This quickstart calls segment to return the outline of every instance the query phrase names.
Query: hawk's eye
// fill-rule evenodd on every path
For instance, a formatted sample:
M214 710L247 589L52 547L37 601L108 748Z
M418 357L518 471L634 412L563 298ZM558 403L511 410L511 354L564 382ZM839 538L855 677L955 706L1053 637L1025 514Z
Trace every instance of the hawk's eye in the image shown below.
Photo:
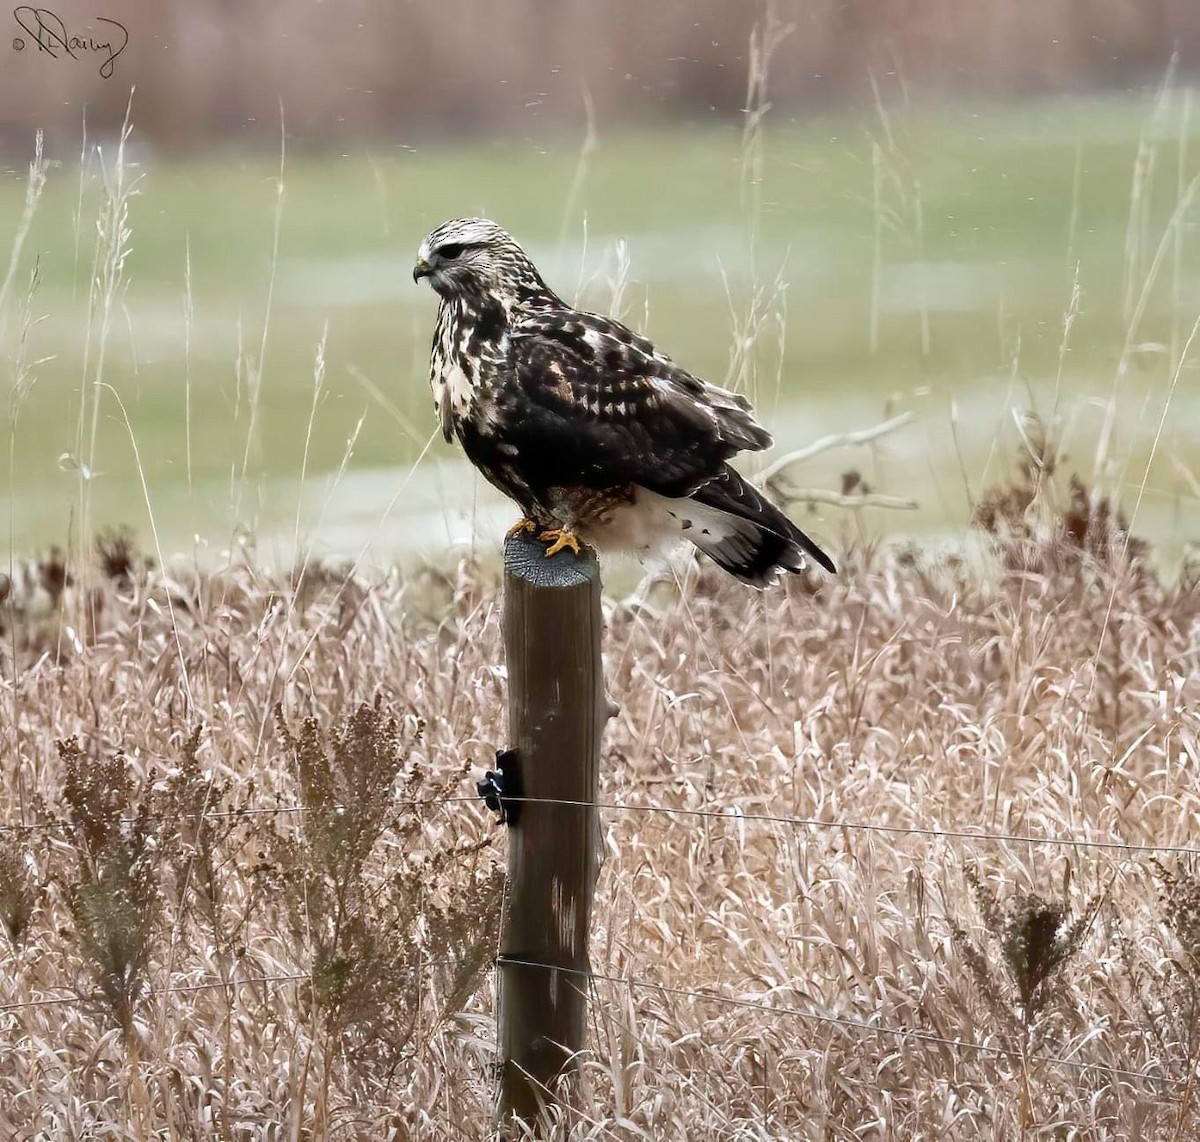
M449 260L453 260L459 257L465 248L464 244L458 243L442 245L437 251L440 257Z

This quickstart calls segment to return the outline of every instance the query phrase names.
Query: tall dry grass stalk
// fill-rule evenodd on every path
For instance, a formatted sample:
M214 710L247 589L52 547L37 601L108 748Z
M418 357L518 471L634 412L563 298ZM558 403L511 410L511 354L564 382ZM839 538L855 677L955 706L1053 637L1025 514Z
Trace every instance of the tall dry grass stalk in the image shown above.
M906 151L906 142L881 89L876 75L872 71L870 81L880 132L871 139L873 252L869 316L869 347L873 355L878 349L882 312L881 306L883 269L889 237L911 260L918 274L918 313L920 344L923 356L929 356L932 346L932 331L928 291L928 274L925 262L924 191ZM907 105L907 91L901 78L902 106Z
M233 532L230 537L229 549L231 561L244 539L253 533L253 527L247 528L243 515L245 494L251 471L251 462L259 445L261 393L265 378L266 360L279 261L280 239L286 195L287 132L283 104L279 104L279 169L275 184L275 204L273 214L271 251L261 333L256 355L247 349L240 321L238 338L236 406L238 419L242 421L243 444L241 460L230 472L230 498L233 504Z
M97 471L97 438L104 392L115 392L107 382L105 368L113 325L121 309L126 283L126 264L132 248L130 206L142 177L126 153L132 133L133 95L131 91L115 152L108 156L99 148L95 151L102 182L102 197L96 220L96 232L89 292L88 314L75 453L59 462L77 474L78 490L75 549L71 555L78 574L85 574L90 564L88 553L94 532L91 509L93 481ZM77 617L77 629L85 629L90 618L83 610ZM81 596L86 607L87 594Z
M1160 146L1165 137L1165 126L1174 101L1174 86L1179 63L1178 51L1172 53L1165 73L1160 83L1152 112L1144 124L1140 136L1131 179L1130 206L1125 239L1125 274L1123 284L1123 310L1126 321L1131 321L1141 286L1147 272L1147 252L1151 239L1150 229L1153 215L1152 200ZM1181 169L1179 190L1182 198L1183 181Z
M731 348L724 383L728 388L746 393L755 403L768 404L760 383L768 353L775 351L772 401L778 401L786 340L786 256L769 279L763 280L760 264L760 235L767 164L767 121L771 106L772 64L783 45L796 30L795 25L781 19L775 0L765 0L749 37L747 83L742 122L739 199L746 227L748 292L744 300L738 297L722 266L721 274L729 309L731 329Z
M24 205L13 239L9 263L0 291L0 352L10 365L8 404L9 459L8 470L9 489L16 487L16 444L22 407L37 381L39 369L46 359L30 359L30 334L41 317L35 315L34 304L41 280L40 261L34 261L19 309L19 329L13 345L9 340L8 325L10 294L21 264L21 254L46 184L48 165L43 148L43 137L40 131L35 134L34 156L29 167ZM14 516L10 507L8 523L9 555L6 573L0 573L0 609L12 592L17 580L17 570L14 560ZM18 813L23 821L27 806L27 792L23 775L18 766L16 793ZM20 715L14 690L10 711L14 724ZM15 642L11 656L16 660ZM17 891L16 901L22 898Z
M14 235L8 264L3 280L0 284L0 343L4 341L5 324L10 296L21 262L21 254L46 183L48 162L45 157L43 133L39 130L35 134L34 157L30 163L24 202Z

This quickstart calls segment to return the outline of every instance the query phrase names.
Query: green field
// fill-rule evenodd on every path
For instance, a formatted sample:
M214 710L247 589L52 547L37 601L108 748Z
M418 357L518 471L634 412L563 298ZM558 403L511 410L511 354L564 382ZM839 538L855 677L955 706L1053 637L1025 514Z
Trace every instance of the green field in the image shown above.
M98 390L101 313L88 303L106 177L111 187L115 146L86 166L53 166L21 254L5 313L6 418L0 472L12 475L10 521L0 544L22 551L66 541L81 510L80 468L91 470L88 511L94 524L127 522L148 533L147 497L164 552L191 548L193 535L219 550L240 524L284 557L294 533L353 555L371 537L383 551L442 542L428 515L476 502L468 473L433 463L453 453L438 441L381 529L378 521L434 427L424 372L435 298L409 280L412 253L426 230L449 215L488 213L523 239L559 291L607 310L618 238L627 242L629 265L622 312L693 371L750 388L785 448L911 409L920 419L869 458L838 452L811 466L813 485L837 487L842 469L859 465L882 490L919 499L920 512L868 521L884 533L961 531L969 498L1019 447L1010 409L1030 409L1061 422L1071 460L1091 477L1107 408L1113 411L1105 477L1133 507L1183 344L1200 307L1194 211L1169 225L1200 155L1189 103L1178 93L1155 112L1151 99L1078 102L770 122L762 139L762 179L747 176L740 129L710 126L605 136L583 162L577 139L406 148L357 146L341 157L286 156L280 189L278 156L223 155L179 164L141 155L124 170L137 186L129 205L128 256L111 313ZM1173 559L1195 538L1200 409L1194 371L1182 369L1137 519ZM16 163L0 184L0 235L16 234L25 196L25 167ZM326 335L325 379L310 435L315 351ZM325 477L338 469L363 413L346 476L331 494ZM1067 351L1061 349L1077 266L1080 295ZM20 402L9 395L20 361L28 366ZM844 526L836 510L816 530L835 535ZM1145 291L1144 315L1134 328L1127 316ZM738 339L752 342L742 362L730 362ZM27 286L36 258L41 281L31 298ZM21 345L22 311L34 322Z

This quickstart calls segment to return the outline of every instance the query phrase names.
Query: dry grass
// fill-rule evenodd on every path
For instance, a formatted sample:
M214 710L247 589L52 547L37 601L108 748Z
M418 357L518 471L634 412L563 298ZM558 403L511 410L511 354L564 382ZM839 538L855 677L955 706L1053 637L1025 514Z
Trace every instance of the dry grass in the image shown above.
M1190 845L1200 805L1200 588L1194 576L1166 585L1103 500L1034 470L979 505L1000 557L989 575L917 554L858 553L835 581L792 579L787 590L756 596L708 569L661 614L612 606L605 669L621 711L605 734L603 800L605 849L595 915L593 1028L574 1136L602 1138L1195 1137L1200 1125L1195 1073L1200 1057L1200 895L1194 861L1161 848ZM108 578L85 591L57 560L7 582L0 735L8 826L0 838L0 915L6 932L0 1131L5 1137L485 1138L493 1099L492 956L504 836L471 793L470 775L506 743L495 575L470 565L412 583L360 581L311 565L299 582L263 577L251 565L199 576L155 571L119 537L106 538L99 561Z

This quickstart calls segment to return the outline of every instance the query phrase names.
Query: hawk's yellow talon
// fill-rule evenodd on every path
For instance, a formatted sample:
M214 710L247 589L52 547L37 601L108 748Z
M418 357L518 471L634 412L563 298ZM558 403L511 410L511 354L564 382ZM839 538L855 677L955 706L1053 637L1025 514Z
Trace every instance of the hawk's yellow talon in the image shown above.
M525 534L533 534L537 529L537 525L531 520L527 518L523 518L506 531L506 539L510 539Z
M567 529L561 528L553 528L542 531L538 536L539 540L550 543L544 554L548 558L563 550L569 548L578 557L581 553L581 546L577 537Z

